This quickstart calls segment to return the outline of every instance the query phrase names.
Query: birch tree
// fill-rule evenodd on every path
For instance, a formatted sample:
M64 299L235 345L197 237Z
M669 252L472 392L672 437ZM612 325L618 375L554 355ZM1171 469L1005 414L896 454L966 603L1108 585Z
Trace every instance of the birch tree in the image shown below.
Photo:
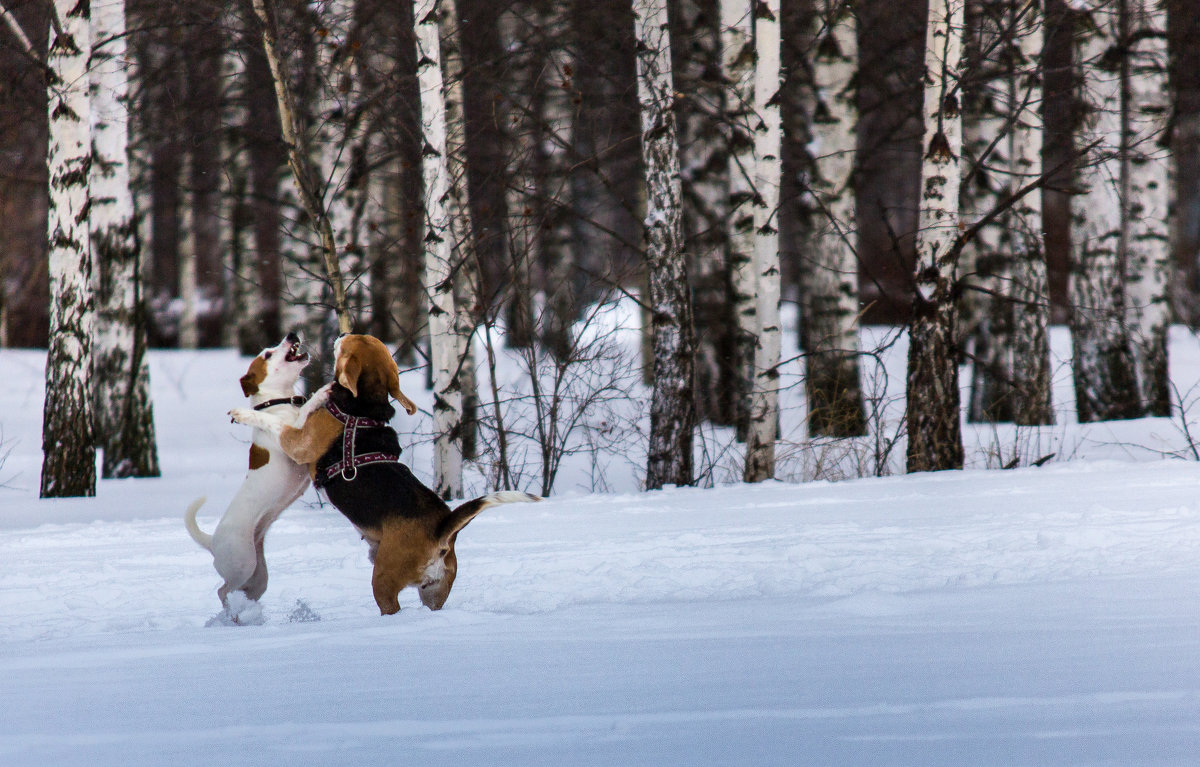
M464 71L458 12L458 0L440 0L439 36L441 45L446 124L446 159L448 179L447 213L450 225L452 275L455 307L454 328L456 368L462 399L462 411L459 433L459 445L464 457L475 458L478 402L476 363L472 341L475 329L479 291L475 237L469 200L464 93Z
M757 276L754 266L755 238L755 197L753 181L755 169L754 142L754 79L756 55L754 44L754 18L751 0L720 0L722 61L722 72L728 88L726 96L726 124L729 159L729 188L728 211L729 248L728 253L733 309L736 326L736 415L739 439L745 440L749 421L750 401L754 378L754 357L758 339Z
M692 284L696 347L696 403L698 419L729 426L735 423L732 361L736 336L729 298L729 276L727 252L729 145L721 131L725 116L725 84L720 76L720 32L717 0L674 0L671 6L673 74L677 93L684 94L677 104L681 171L683 179L683 226Z
M972 420L1009 421L1027 425L1052 423L1048 337L1049 303L1047 274L1042 245L1041 195L1028 194L982 229L963 253L976 256L959 271L977 273L983 282L979 313L975 318L971 399L969 413ZM1043 40L1043 15L1039 2L1026 0L976 0L969 42L988 60L972 62L966 147L971 159L970 188L962 197L971 201L974 216L982 216L1042 174L1041 59Z
M91 36L94 43L91 55L90 105L92 157L88 177L91 199L88 217L95 272L98 276L98 315L95 348L94 402L98 445L103 447L102 475L106 478L159 476L159 472L146 352L147 344L138 248L128 161L128 64L125 41L125 0L94 0L91 7Z
M426 223L425 246L425 284L429 302L430 362L433 380L435 448L434 489L442 499L463 498L461 445L462 393L458 378L460 342L456 333L457 310L453 285L453 236L448 208L451 183L447 161L446 105L439 34L439 0L417 0L414 9L423 142L422 161Z
M1009 310L1014 328L1011 355L1012 420L1019 425L1044 425L1053 423L1049 337L1050 313L1050 290L1043 236L1042 194L1035 192L1024 196L1013 208L1009 236L1013 255ZM1045 12L1043 3L1029 2L1023 16L1019 3L1013 3L1008 12L1014 26L1015 48L1011 57L1015 66L1008 79L1008 92L1014 115L1009 139L1010 175L1009 194L1015 193L1017 187L1035 179L1043 172L1044 121L1039 106L1043 101L1043 69L1041 64L1044 46Z
M1172 267L1168 240L1169 170L1167 131L1171 111L1166 28L1167 14L1162 0L1125 0L1127 45L1127 114L1123 144L1123 168L1127 176L1125 210L1127 224L1126 247L1127 314L1132 336L1131 347L1137 368L1139 396L1148 415L1169 416L1171 411L1168 373L1167 332L1171 317L1167 284Z
M857 319L858 311L856 212L853 181L856 156L857 107L854 83L858 61L856 21L851 0L821 0L812 19L814 36L812 128L815 166L811 186L817 209L809 260L802 265L802 325L805 340L808 425L811 434L834 436L864 435L866 424L859 377Z
M90 389L96 312L88 222L89 189L88 182L91 159L88 60L91 47L88 0L55 0L53 11L57 21L52 25L46 62L49 82L49 143L48 158L50 206L48 221L51 307L49 346L46 367L43 430L43 460L40 497L91 496L95 494L95 447Z
M930 0L925 50L925 88L922 115L924 121L922 191L916 249L915 291L910 330L907 379L907 468L909 472L961 468L963 461L955 337L955 300L961 219L958 209L962 147L962 125L958 89L960 79L963 27L963 0Z
M672 107L674 90L670 51L667 0L634 0L638 90L641 107L642 149L646 172L646 211L645 226L648 280L653 339L653 381L646 488L659 489L666 484L689 485L693 483L693 435L695 426L692 310L682 246L681 209L681 187L675 119Z
M1077 143L1080 147L1095 147L1077 167L1071 206L1072 263L1069 285L1074 379L1078 417L1081 422L1139 417L1145 412L1140 401L1135 361L1126 316L1126 288L1122 263L1124 246L1123 177L1121 156L1123 73L1121 1L1107 0L1079 9L1075 17L1075 52L1079 93Z
M754 266L757 326L753 381L748 418L744 480L748 482L764 481L775 476L775 444L779 418L778 404L781 334L779 302L781 297L778 222L781 167L782 128L779 92L782 82L780 63L780 0L766 0L757 4L755 11L755 50L754 101L756 120L754 128Z

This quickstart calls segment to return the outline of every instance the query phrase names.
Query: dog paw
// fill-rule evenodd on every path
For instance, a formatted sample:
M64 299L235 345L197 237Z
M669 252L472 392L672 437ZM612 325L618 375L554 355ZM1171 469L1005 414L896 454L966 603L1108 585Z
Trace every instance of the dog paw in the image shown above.
M247 421L252 419L253 411L243 408L234 408L227 412L232 422L245 424Z

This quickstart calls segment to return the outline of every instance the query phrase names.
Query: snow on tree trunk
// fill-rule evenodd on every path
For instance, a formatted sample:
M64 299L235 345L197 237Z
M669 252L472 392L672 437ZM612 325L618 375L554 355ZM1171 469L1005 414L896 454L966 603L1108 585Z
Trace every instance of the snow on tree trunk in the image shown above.
M849 0L824 0L812 18L816 39L813 59L814 101L811 118L815 167L811 186L817 205L809 258L802 263L802 320L806 341L806 391L808 403L808 427L811 434L833 436L855 436L865 434L866 424L859 377L857 320L858 310L856 211L853 178L856 157L857 113L854 83L858 61L856 24Z
M739 440L746 438L754 376L754 356L758 341L759 323L757 315L757 276L754 266L755 238L755 195L753 181L755 170L754 143L754 79L756 55L754 48L754 20L751 0L720 0L722 59L722 73L728 85L726 98L729 162L729 198L728 202L729 264L733 308L736 325L736 415Z
M963 464L955 335L955 282L957 278L956 245L960 231L959 201L962 124L957 89L960 77L963 28L963 0L930 0L925 50L925 89L922 113L924 123L922 189L916 247L915 284L907 374L907 468L908 472L962 468Z
M698 419L730 426L736 422L733 380L736 332L729 297L728 259L726 253L729 192L728 145L720 131L724 120L725 84L720 76L720 32L717 0L676 0L672 7L672 52L676 90L685 96L678 104L681 173L684 180L683 225L693 287L696 352L696 402Z
M1007 215L1012 253L1010 314L1012 329L1011 372L1012 420L1019 425L1045 425L1053 423L1049 338L1050 308L1049 284L1043 238L1042 194L1038 190L1023 197ZM1008 144L1013 180L1009 188L1020 187L1034 180L1043 173L1042 152L1044 125L1042 117L1043 85L1044 9L1037 4L1030 4L1014 29L1016 43L1013 59L1017 63L1008 81L1014 112L1020 104L1019 116L1013 123ZM1010 0L1009 13L1015 15L1024 6Z
M438 0L417 0L414 9L423 141L422 163L424 180L426 225L425 242L425 285L429 300L430 360L433 380L435 448L434 489L442 499L461 498L463 494L461 441L462 395L458 373L460 341L456 333L457 312L453 287L453 235L448 213L450 182L447 157L446 104L440 53Z
M103 447L103 477L108 478L159 476L146 349L147 345L128 158L128 64L125 53L125 0L94 0L92 13L91 118L92 156L89 179L91 202L89 215L94 274L99 275L97 329L94 347L94 401L97 444Z
M55 0L53 12L58 16L58 28L51 27L47 60L49 80L49 132L48 171L50 204L48 222L49 247L49 276L51 303L42 442L43 452L40 497L94 496L96 483L93 417L90 397L95 311L93 272L88 230L89 166L91 162L89 84L87 67L90 50L89 7L87 0Z
M667 484L688 485L693 483L693 437L695 422L693 391L693 362L694 346L691 303L682 244L681 186L675 118L672 107L674 94L666 0L635 0L633 8L637 58L638 95L641 106L642 148L647 180L645 229L653 344L653 379L646 487L655 490Z
M758 3L755 13L755 52L754 102L756 118L754 137L755 176L754 221L754 264L758 331L746 442L746 463L743 477L746 482L763 481L775 477L775 443L779 422L778 389L781 342L780 307L781 288L778 225L781 173L782 120L779 93L782 83L781 71L780 0L766 0Z
M1125 211L1128 221L1126 270L1128 311L1132 348L1137 367L1140 397L1148 415L1169 416L1171 411L1167 361L1167 332L1171 317L1167 284L1172 266L1168 239L1169 167L1166 133L1171 111L1166 30L1166 11L1161 0L1125 0L1129 17L1126 27L1129 41L1128 84L1129 110L1125 145L1128 181Z
M1069 284L1076 407L1081 422L1140 417L1144 412L1138 390L1136 370L1125 312L1126 305L1123 266L1124 239L1122 202L1125 197L1121 166L1122 122L1121 110L1123 57L1120 53L1121 26L1118 0L1110 0L1075 14L1075 51L1081 115L1076 138L1078 148L1095 147L1079 161L1071 204L1071 234L1073 257Z
M452 242L453 285L455 306L454 335L459 345L455 352L458 361L456 368L462 394L462 417L460 429L460 447L464 457L474 458L476 454L478 403L476 364L472 341L475 328L479 292L476 248L469 201L464 102L463 68L457 0L441 0L440 32L444 85L446 124L446 155L449 189L447 206Z

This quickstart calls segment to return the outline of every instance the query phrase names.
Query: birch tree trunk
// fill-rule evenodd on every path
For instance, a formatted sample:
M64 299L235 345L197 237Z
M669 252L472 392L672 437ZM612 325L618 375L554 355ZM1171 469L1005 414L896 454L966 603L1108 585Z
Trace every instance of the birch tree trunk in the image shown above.
M1049 337L1050 311L1050 293L1044 241L1044 225L1041 192L1034 192L1023 197L1009 212L1011 245L1013 253L1010 308L1013 331L1011 355L1012 420L1019 425L1047 425L1053 423ZM1015 118L1012 124L1009 145L1012 181L1010 190L1028 183L1043 173L1044 122L1040 106L1043 102L1043 57L1045 21L1044 7L1039 3L1030 3L1024 16L1014 20L1015 51L1013 57L1015 67L1008 80ZM1021 4L1010 0L1009 16L1020 13Z
M40 497L94 496L96 482L93 419L90 394L95 314L93 271L88 231L89 167L91 161L89 83L87 67L91 45L89 23L90 10L88 0L55 0L53 12L58 18L50 33L47 62L50 79L48 168L50 205L48 224L51 309L42 438L43 456Z
M754 136L755 180L754 219L754 261L758 330L746 444L745 482L758 482L775 477L775 441L779 426L778 389L781 341L780 312L781 279L779 253L778 219L781 172L782 125L779 92L782 82L781 69L780 0L766 0L757 4L755 14L755 61L754 101L757 120Z
M1043 253L1041 196L1029 193L978 233L964 253L976 253L975 266L961 266L960 271L977 271L984 290L973 330L972 386L968 417L975 421L1011 421L1026 425L1052 423L1048 340L1049 300L1046 267ZM1043 44L1043 15L1039 4L1014 0L989 0L975 3L971 33L978 49L990 52L985 63L971 66L975 95L969 102L976 117L966 130L974 171L969 192L962 196L971 201L973 217L982 216L1018 190L1041 175L1042 118L1039 111L1042 98L1040 62Z
M461 47L458 0L441 0L440 31L446 123L446 156L449 190L447 206L452 244L452 270L455 311L454 334L456 341L457 374L462 394L462 412L460 430L460 448L464 457L475 458L478 423L478 400L476 362L472 341L477 321L480 290L478 283L479 270L468 188L468 166L466 152L466 121L464 108L463 57Z
M1073 263L1069 283L1076 406L1080 422L1140 417L1145 412L1140 401L1135 362L1125 312L1123 200L1126 192L1121 165L1122 127L1122 83L1125 58L1120 53L1121 37L1120 0L1108 0L1076 13L1075 47L1081 121L1077 131L1077 146L1094 146L1076 169L1075 193L1071 199Z
M925 51L925 89L922 113L924 124L922 190L916 250L915 291L910 332L907 380L907 470L911 472L962 468L963 462L955 338L955 284L957 279L956 244L960 230L959 200L962 147L962 121L957 88L960 80L963 28L963 0L930 0Z
M970 220L978 220L999 205L1011 180L1010 125L1006 66L1012 54L1007 32L1008 20L1003 8L1011 0L969 0L965 8L964 79L961 87L963 110L964 162L960 200L963 215ZM957 318L960 340L968 349L971 362L971 385L967 413L972 422L1008 421L1010 369L1012 339L1011 306L1004 295L1010 281L1011 257L1004 243L1008 218L1002 215L981 229L961 251L959 269L962 291Z
M754 266L755 238L755 196L753 182L755 170L754 143L754 79L756 55L754 47L754 19L750 0L720 0L722 59L722 71L729 88L726 98L729 162L729 249L728 253L731 287L731 297L736 325L736 413L738 438L744 442L749 423L750 401L754 377L754 356L758 341L757 275Z
M816 40L813 60L814 98L812 121L815 170L811 186L817 205L810 259L801 265L803 324L806 340L806 386L809 432L820 436L856 436L865 434L866 422L859 379L857 318L859 311L858 302L856 228L856 205L853 182L856 156L857 112L854 82L858 67L857 35L853 4L847 0L824 0L812 18Z
M91 205L88 216L95 273L99 275L97 329L94 353L94 399L97 443L103 447L102 475L106 478L159 476L159 470L146 355L147 341L128 157L128 65L125 42L125 0L95 0L92 6L91 113L92 157L89 172Z
M425 285L429 300L430 361L433 381L435 446L434 489L444 500L463 497L461 441L462 393L458 376L460 342L456 333L457 310L453 286L453 235L449 218L450 181L447 156L446 105L439 36L439 0L417 0L414 8L422 129L424 148L422 152L426 222L425 245Z
M1167 129L1171 111L1171 90L1167 78L1168 60L1166 29L1167 13L1161 0L1125 0L1128 17L1128 117L1124 142L1128 187L1125 209L1128 223L1126 276L1131 348L1137 365L1139 396L1148 415L1169 416L1171 412L1168 372L1167 333L1171 317L1167 282L1172 268L1169 241L1169 159Z
M633 8L637 58L638 90L642 113L642 149L647 179L647 197L645 226L653 343L653 384L646 489L658 489L667 484L688 485L693 483L693 434L695 425L692 310L682 246L681 187L675 117L672 107L674 94L666 0L635 0Z
M672 53L676 91L685 97L678 103L680 156L683 185L683 226L692 279L696 346L696 403L698 419L724 425L736 424L733 393L734 321L729 299L728 242L729 163L728 144L721 132L725 114L725 84L720 76L721 60L718 0L675 0L671 7L672 28Z

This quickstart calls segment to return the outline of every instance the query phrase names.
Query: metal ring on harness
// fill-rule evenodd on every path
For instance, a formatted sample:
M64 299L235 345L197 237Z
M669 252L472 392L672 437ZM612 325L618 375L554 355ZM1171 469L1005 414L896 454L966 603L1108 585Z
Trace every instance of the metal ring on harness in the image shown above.
M346 475L347 467L343 467L340 472L340 476L347 481L353 481L357 475L357 465L352 461L348 461L349 467L352 471L351 475Z

